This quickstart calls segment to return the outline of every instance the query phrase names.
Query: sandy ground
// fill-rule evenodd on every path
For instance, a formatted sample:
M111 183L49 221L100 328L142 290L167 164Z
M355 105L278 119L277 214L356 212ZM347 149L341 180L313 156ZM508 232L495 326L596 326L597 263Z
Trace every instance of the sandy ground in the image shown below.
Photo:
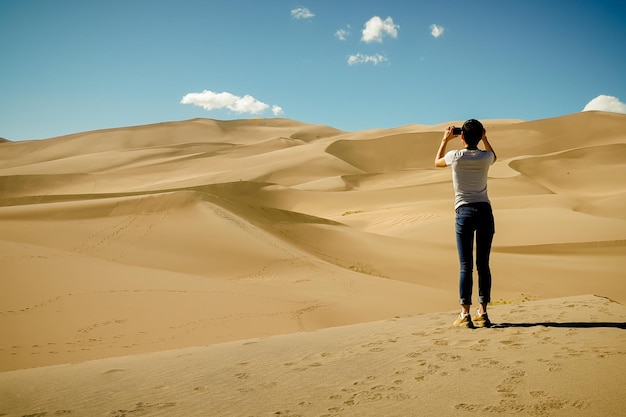
M492 314L497 323L494 327L470 330L450 327L450 313L434 313L300 333L168 351L0 373L0 401L5 415L182 416L196 415L227 416L386 416L450 415L615 416L623 414L626 357L626 307L601 297L580 296L576 297L494 306Z
M626 242L626 115L588 112L538 121L484 120L498 160L490 172L489 192L497 222L492 256L494 329L451 329L457 302L458 264L454 239L453 197L450 170L432 167L444 124L349 132L283 119L257 119L226 122L204 119L81 133L47 140L0 143L0 415L268 415L482 415L494 412L525 415L618 415L626 404L618 394L623 383L624 349Z

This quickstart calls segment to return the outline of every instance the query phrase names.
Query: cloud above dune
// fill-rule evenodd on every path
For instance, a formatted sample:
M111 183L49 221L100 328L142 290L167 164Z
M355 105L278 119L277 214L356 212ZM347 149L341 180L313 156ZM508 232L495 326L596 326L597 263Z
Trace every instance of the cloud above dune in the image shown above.
M618 113L622 113L626 114L626 104L620 101L617 97L605 95L599 95L586 104L582 111L594 111L592 110Z
M388 36L392 38L398 38L398 33L399 25L395 24L392 18L388 17L383 21L379 16L375 16L366 22L363 30L362 31L362 41L367 43L374 42L382 43L383 37Z
M276 116L284 114L282 107L275 105L273 105L272 108L272 113Z
M346 41L350 33L349 28L350 30L350 25L348 25L347 28L343 29L345 28L340 29L335 32L335 36L341 41Z
M241 97L228 92L217 93L209 90L205 90L198 93L188 93L181 100L180 104L192 104L203 108L209 111L213 110L226 109L230 110L236 113L258 114L268 109L269 105L249 95L245 95ZM283 110L280 106L274 105L272 111L274 115L283 114Z
M291 14L292 18L299 20L302 19L309 19L314 17L315 15L308 8L304 7L299 7L291 10Z
M430 27L431 31L431 35L435 38L442 36L445 30L445 28L436 24L432 24Z
M386 57L380 54L370 55L366 55L360 53L349 56L347 61L349 65L355 65L371 63L372 64L377 65L380 63L387 61Z

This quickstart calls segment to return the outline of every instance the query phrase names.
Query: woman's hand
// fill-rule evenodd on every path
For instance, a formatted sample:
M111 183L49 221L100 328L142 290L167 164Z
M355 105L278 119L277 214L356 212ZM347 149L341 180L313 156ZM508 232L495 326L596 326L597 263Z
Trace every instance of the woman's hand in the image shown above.
M494 156L494 163L497 159L497 155L496 155L494 150L487 137L486 130L486 128L483 133L482 141L484 146L485 146L485 150L493 152Z
M454 126L448 126L444 131L442 140L445 142L447 142L454 138L453 132Z
M449 141L454 138L453 131L454 126L448 126L444 132L443 136L442 141L438 150L435 157L435 167L446 167L445 157L444 159L446 146Z

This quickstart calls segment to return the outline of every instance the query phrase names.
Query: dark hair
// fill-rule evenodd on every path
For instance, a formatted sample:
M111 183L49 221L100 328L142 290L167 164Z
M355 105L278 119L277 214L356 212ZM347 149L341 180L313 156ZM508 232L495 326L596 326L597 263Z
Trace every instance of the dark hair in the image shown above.
M481 140L483 136L484 130L482 123L477 120L473 119L469 119L464 123L462 128L464 140L469 147L476 147Z

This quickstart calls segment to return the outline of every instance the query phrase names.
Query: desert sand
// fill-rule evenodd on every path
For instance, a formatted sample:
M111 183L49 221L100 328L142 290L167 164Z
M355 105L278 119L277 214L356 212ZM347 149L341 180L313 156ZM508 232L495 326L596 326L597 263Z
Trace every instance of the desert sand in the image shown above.
M491 262L493 278L492 329L458 329L451 326L458 308L458 263L454 238L453 194L450 170L432 166L444 126L462 121L353 132L284 119L217 120L201 119L81 133L43 140L0 143L0 415L311 416L525 415L592 416L623 415L626 360L626 250L626 114L586 112L542 120L483 120L499 159L490 171L489 192L497 223Z

